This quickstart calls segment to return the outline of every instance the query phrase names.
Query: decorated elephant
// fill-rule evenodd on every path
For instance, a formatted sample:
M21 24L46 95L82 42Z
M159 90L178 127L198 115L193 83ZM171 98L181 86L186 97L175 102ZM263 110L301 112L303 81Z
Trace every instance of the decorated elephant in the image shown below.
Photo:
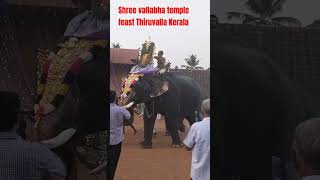
M185 117L191 126L194 123L196 118L197 118L200 106L200 89L198 84L190 77L174 72L168 72L160 75L150 74L133 74L128 77L123 86L122 96L122 100L126 108L132 107L135 104L145 103L144 116L144 141L141 142L142 148L152 148L152 139L155 120L158 113L163 115L172 139L172 147L181 147L181 142L178 131Z
M106 152L108 123L107 112L107 82L106 75L107 67L106 63L107 51L105 47L100 46L96 46L87 51L91 54L91 58L88 62L78 63L84 59L76 56L76 59L66 72L62 81L52 81L55 79L52 70L55 65L51 62L43 64L44 71L41 76L41 80L38 86L38 98L35 107L36 120L33 124L28 124L27 131L27 140L36 141L46 145L59 155L65 163L68 169L68 179L76 179L76 166L75 161L76 154L83 163L85 157L80 157L79 152L76 152L76 146L87 148L86 146L91 143L90 147L104 146ZM105 155L96 159L101 161L93 162L89 164L89 168L93 168L106 160L106 153L99 151L100 155ZM104 143L94 143L96 134ZM49 101L43 100L46 96ZM48 68L48 63L52 69ZM90 138L88 141L84 138ZM47 78L51 75L51 79ZM48 86L49 83L53 86ZM45 92L51 92L48 94Z
M106 150L108 141L107 132L109 128L107 113L108 104L107 99L107 81L106 77L108 52L107 48L109 43L109 25L107 19L99 19L97 14L93 11L87 10L73 18L69 23L64 34L64 41L60 43L55 51L43 50L38 50L38 56L39 64L38 68L37 97L34 108L35 120L32 124L27 125L26 139L39 142L47 146L59 155L67 166L68 174L68 179L76 179L76 167L75 160L76 156L90 168L93 168L105 162L107 158ZM92 161L88 161L89 152L97 158L91 158ZM101 8L98 8L100 13Z
M291 81L272 63L271 59L259 52L246 48L222 33L215 33L213 36L213 88L214 117L212 142L214 147L213 154L213 179L222 179L229 180L233 179L258 180L271 180L271 160L272 156L278 157L285 162L288 162L290 158L290 148L295 127L299 123L312 116L316 116L313 106L311 105L307 94Z

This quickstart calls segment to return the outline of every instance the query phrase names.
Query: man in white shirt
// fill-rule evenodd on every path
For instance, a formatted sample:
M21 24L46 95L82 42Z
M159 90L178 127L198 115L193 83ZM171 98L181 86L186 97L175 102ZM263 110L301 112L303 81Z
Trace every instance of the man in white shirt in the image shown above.
M114 91L110 91L110 146L108 146L108 152L110 156L107 157L109 157L107 165L107 180L113 180L118 162L120 156L121 150L122 141L124 140L123 128L124 120L130 121L131 117L131 115L129 111L123 107L115 105L116 97L116 92Z
M293 148L295 165L298 173L300 177L300 180L320 180L320 118L314 118L303 122L297 126L294 138Z
M210 99L207 99L202 102L202 108L201 106L203 116L204 118L202 121L194 123L191 127L187 135L187 136L183 142L185 146L188 151L192 150L192 154L191 175L191 180L210 180Z

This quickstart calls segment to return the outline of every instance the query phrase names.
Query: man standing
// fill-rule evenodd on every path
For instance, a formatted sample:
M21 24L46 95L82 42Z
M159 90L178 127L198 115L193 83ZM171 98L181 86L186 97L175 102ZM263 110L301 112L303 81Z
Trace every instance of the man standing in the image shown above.
M7 180L11 179L22 180L26 179L41 180L46 179L61 180L65 179L66 173L65 167L60 159L46 147L42 145L33 143L29 143L25 141L16 134L17 115L19 110L20 102L17 94L10 92L0 92L0 112L1 116L0 125L0 179Z
M107 166L107 179L109 180L113 180L118 162L120 156L121 150L122 141L124 140L123 128L124 120L130 121L131 117L131 115L129 111L122 107L115 104L116 98L116 92L111 90L110 93L110 145L108 148L108 152L110 155L108 159Z
M210 180L210 99L207 99L202 102L202 108L201 106L203 116L204 118L202 121L196 122L192 125L187 135L187 136L183 142L186 147L188 151L192 150L192 154L191 175L191 180Z
M300 124L296 129L293 145L293 157L298 174L300 176L300 180L320 180L320 118L315 118L306 121Z

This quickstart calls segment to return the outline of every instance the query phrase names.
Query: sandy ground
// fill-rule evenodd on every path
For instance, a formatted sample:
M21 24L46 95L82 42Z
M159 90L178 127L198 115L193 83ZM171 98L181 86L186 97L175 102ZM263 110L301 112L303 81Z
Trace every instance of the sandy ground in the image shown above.
M122 147L122 151L116 173L114 180L189 180L190 178L191 152L186 151L184 148L174 149L170 147L171 143L171 136L165 136L165 127L164 120L156 120L156 127L157 135L153 142L153 149L144 150L139 148L138 144L143 138L143 120L139 118L136 118L134 125L138 131L137 135L133 135L133 131L130 127L126 127L125 140ZM105 175L100 175L100 177L87 175L88 169L87 169L80 165L78 172L78 179L83 180L105 180ZM182 140L186 134L180 134Z

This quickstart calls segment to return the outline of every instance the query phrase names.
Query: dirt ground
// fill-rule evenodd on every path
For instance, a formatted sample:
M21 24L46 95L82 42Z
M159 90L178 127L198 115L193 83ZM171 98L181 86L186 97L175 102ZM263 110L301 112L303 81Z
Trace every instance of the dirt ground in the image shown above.
M125 133L125 141L123 142L122 151L114 180L189 180L190 178L191 152L186 151L184 148L174 149L170 147L171 143L171 136L165 136L165 127L164 120L156 120L156 126L157 135L153 142L153 149L140 149L138 144L143 138L143 120L138 117L135 120L134 125L138 131L137 135L133 135L133 131L130 127L126 127ZM105 180L105 175L100 175L100 177L87 175L88 170L81 165L78 171L78 179L83 180ZM180 136L182 139L185 137L186 133L181 133Z

